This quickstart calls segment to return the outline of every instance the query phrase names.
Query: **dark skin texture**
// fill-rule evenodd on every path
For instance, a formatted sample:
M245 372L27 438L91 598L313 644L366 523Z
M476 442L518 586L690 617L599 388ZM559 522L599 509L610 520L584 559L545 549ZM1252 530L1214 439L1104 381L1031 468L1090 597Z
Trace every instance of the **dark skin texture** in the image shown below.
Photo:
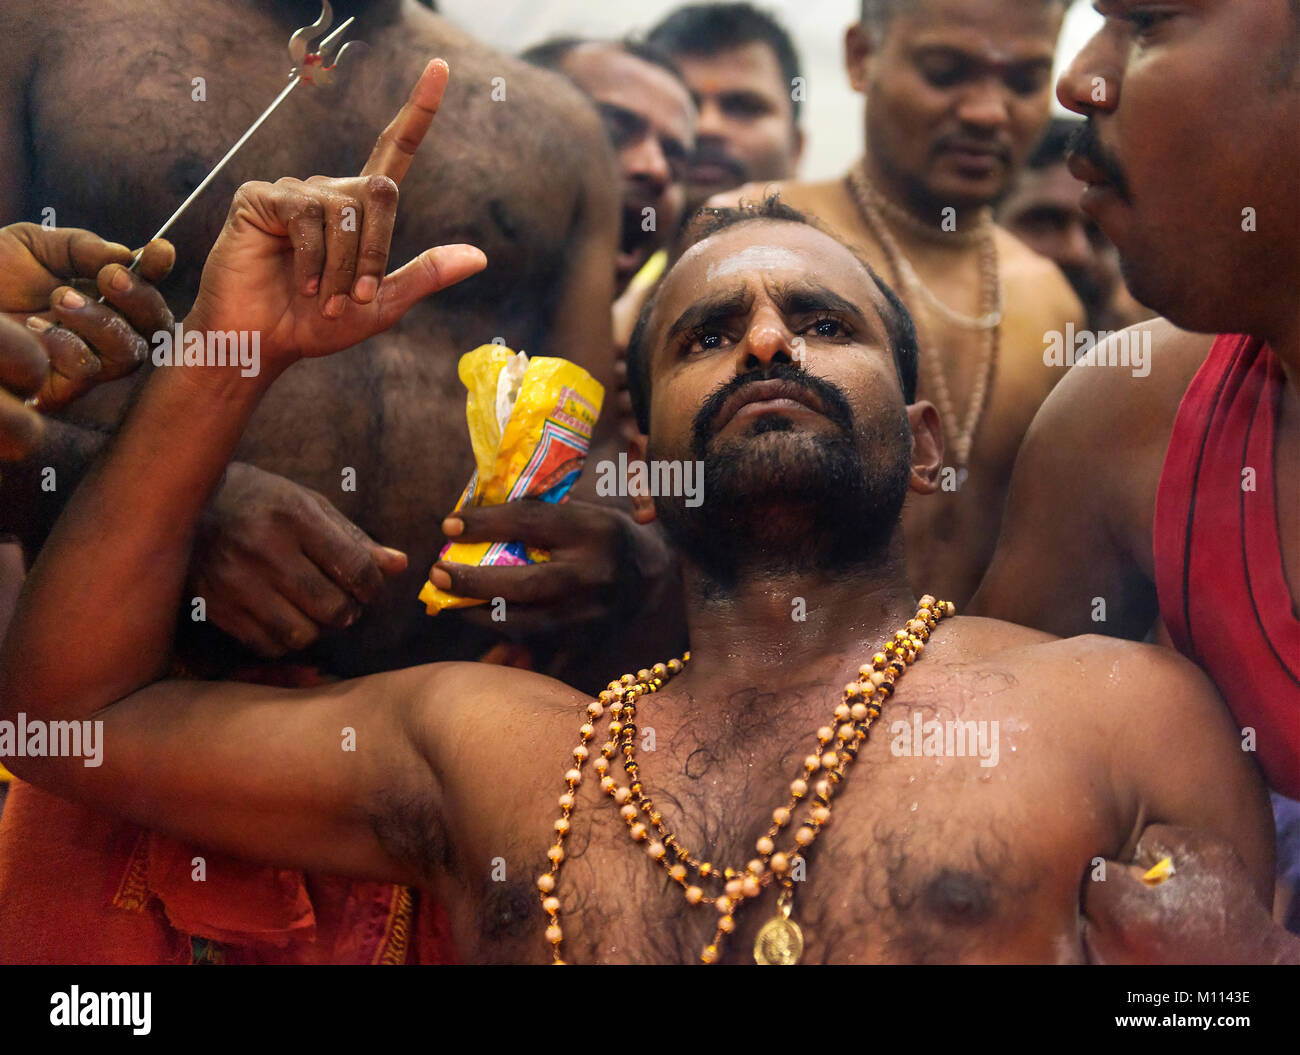
M611 389L609 315L590 306L611 301L617 208L606 157L599 120L564 79L496 55L415 3L383 2L335 5L336 19L358 14L351 36L369 44L368 58L339 73L334 89L299 88L171 232L179 263L162 289L178 315L188 308L232 191L244 180L354 169L431 54L442 54L454 68L449 108L428 163L403 191L410 201L395 236L395 253L407 257L430 244L467 240L489 253L492 268L446 296L436 313L422 304L394 329L348 356L311 363L276 387L244 434L226 482L205 513L187 596L205 596L209 621L269 656L325 639L309 659L341 671L372 670L416 657L476 655L484 636L455 615L432 623L415 598L444 539L438 528L473 470L456 367L459 355L498 336L532 354L559 354L583 364ZM0 137L8 163L0 177L0 216L39 218L41 207L54 206L60 223L79 223L130 245L146 238L273 96L286 75L288 34L319 14L315 2L262 4L211 0L164 9L127 0L94 4L69 1L54 8L29 2L5 5L0 30L33 46L9 51L0 70ZM41 495L36 477L14 473L3 506L25 520L12 526L34 550L101 439L53 423L35 463L61 465L58 495ZM77 410L79 419L113 427L131 395L127 384L107 385ZM90 95L112 100L89 125L82 118ZM217 656L230 653L231 639L215 634L207 644ZM192 101L194 76L206 77L206 102ZM492 77L505 77L506 101L492 101ZM343 490L343 469L355 469L356 490Z
M447 905L460 955L469 961L548 961L534 880L551 842L561 780L588 697L538 674L466 664L429 665L342 683L320 692L159 681L196 515L258 400L298 352L268 338L266 374L253 380L182 368L153 377L111 457L76 497L42 555L0 661L0 716L95 716L105 722L104 766L95 770L66 759L24 759L19 775L53 790L119 810L138 822L253 859L421 884ZM1261 894L1269 889L1271 857L1267 802L1211 689L1191 667L1171 652L1093 638L1064 642L995 621L960 618L942 624L901 684L849 778L795 901L811 962L1080 961L1079 882L1095 856L1128 856L1147 819L1204 827L1234 841ZM657 751L643 753L643 772L671 828L714 860L743 862L793 773L860 662L914 611L899 528L854 568L780 573L783 555L818 543L797 532L815 512L773 473L746 511L701 507L709 517L750 516L746 532L760 543L732 590L710 589L688 557L686 575L694 658L688 670L642 707L642 724L656 727ZM702 399L726 380L792 357L796 335L805 336L808 370L840 387L851 406L860 456L879 422L908 422L900 457L914 493L932 492L942 453L933 407L903 404L874 281L845 247L804 224L747 223L699 243L667 278L651 328L652 434L657 457L684 452ZM687 913L589 776L581 785L560 889L568 958L577 962L692 962L712 933L713 909ZM1001 763L985 770L974 760L890 756L887 723L916 709L1001 722ZM833 422L799 403L771 400L740 409L711 440L799 466L801 451L824 440ZM245 189L208 270L286 234L272 223L240 222L268 192ZM739 286L750 305L680 340L665 336L675 318ZM147 475L137 471L160 435L182 417L200 440ZM56 640L90 632L96 603L117 596L123 617L98 631L100 647L68 658ZM237 269L203 306L214 326L255 290ZM774 897L769 889L762 905L742 914L724 960L743 962ZM780 307L790 287L861 307L827 312ZM781 265L734 264L740 251L779 244L789 255ZM438 287L473 266L466 249L440 265ZM788 429L755 435L751 425L766 414L784 416ZM346 338L327 327L312 330L322 353ZM123 534L110 552L98 552L93 538L104 529ZM354 729L358 751L340 757L339 729ZM84 581L84 605L67 613L61 599ZM807 621L790 619L793 592L807 598ZM1173 727L1174 698L1198 717ZM506 858L508 882L490 881L495 857ZM633 505L641 522L656 516L647 498ZM1209 798L1196 792L1206 780L1225 791ZM509 700L509 740L497 735ZM209 765L188 762L199 741Z
M684 83L670 72L607 43L590 43L573 48L563 60L563 71L597 104L615 109L606 118L614 130L624 127L616 111L624 111L644 120L646 134L624 143L616 141L616 175L619 183L622 209L622 237L616 260L616 289L620 293L653 252L667 244L680 225L685 199L684 177L688 158L694 146L695 110ZM654 230L644 230L645 208L654 209Z
M697 152L693 159L687 189L690 210L702 205L708 197L748 181L793 178L804 148L804 135L793 119L792 86L786 83L775 51L758 41L706 55L679 54L674 56L698 107Z
M160 240L144 248L134 274L126 266L134 254L125 246L105 241L90 231L19 223L0 228L0 377L0 461L18 461L38 450L45 431L41 413L61 408L99 384L124 376L139 367L145 345L139 334L173 324L170 312L153 284L166 275L174 259L170 244ZM102 294L104 305L87 302Z
M1268 340L1287 373L1274 446L1278 534L1291 605L1300 594L1300 325L1294 292L1300 273L1293 233L1300 219L1292 175L1300 161L1300 97L1294 67L1286 80L1284 57L1297 29L1292 9L1284 0L1243 4L1207 0L1146 8L1134 3L1099 3L1107 22L1057 85L1061 102L1089 118L1104 155L1123 178L1124 193L1096 163L1074 161L1074 174L1091 185L1081 204L1118 246L1125 277L1135 295L1170 318L1151 323L1153 369L1141 382L1120 371L1075 369L1042 406L1017 463L1003 538L971 610L1064 635L1092 629L1091 598L1107 598L1107 633L1140 639L1157 619L1152 530L1155 500L1168 442L1183 393L1210 350L1213 332L1254 334ZM1202 937L1190 902L1142 906L1139 898L1107 905L1108 946L1138 960L1152 942L1192 958ZM1233 872L1221 870L1218 880L1229 901L1242 886ZM1222 951L1225 956L1257 959L1260 947L1247 942ZM1242 209L1249 204L1262 219L1254 233L1242 230ZM1223 856L1200 848L1193 865L1209 868ZM1213 104L1214 135L1206 136L1203 116ZM1069 508L1069 530L1061 530L1060 510ZM1107 90L1098 101L1097 77Z
M1051 61L1063 11L1059 6L1004 0L926 0L903 10L878 34L856 24L846 32L846 63L852 87L866 95L867 175L880 193L934 229L935 237L922 237L898 222L890 224L892 234L921 279L944 304L965 315L979 315L982 278L979 248L937 242L943 208L957 209L957 231L970 231L977 211L1005 191L1040 135L1050 113ZM993 554L1014 459L1034 413L1062 373L1043 364L1043 333L1085 323L1082 307L1059 271L1002 229L994 229L1004 309L997 362L983 415L973 442L966 481L956 490L941 490L930 502L910 501L903 515L915 589L934 591L962 605L972 596ZM900 293L925 333L923 349L942 364L955 415L964 422L986 352L986 334L952 325L922 299L903 288L843 180L777 183L784 201L824 222L861 249L876 271ZM713 204L762 199L766 185L753 184L713 200ZM929 401L937 398L923 369L918 392ZM970 159L944 148L967 146L985 154Z

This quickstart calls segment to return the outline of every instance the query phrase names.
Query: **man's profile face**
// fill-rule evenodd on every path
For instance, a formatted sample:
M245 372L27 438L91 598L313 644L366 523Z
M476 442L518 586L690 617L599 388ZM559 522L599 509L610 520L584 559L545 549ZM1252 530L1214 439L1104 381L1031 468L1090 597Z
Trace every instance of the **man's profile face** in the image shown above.
M1034 146L1050 115L1052 63L1065 7L1024 0L919 0L890 20L879 41L864 51L865 30L859 25L849 29L849 71L855 87L867 93L867 151L914 202L966 208L988 204L1001 195Z
M695 153L690 164L687 193L688 203L701 203L709 197L752 181L780 180L794 177L803 141L795 125L791 85L786 84L777 56L770 47L758 41L706 55L675 55L699 111Z
M694 524L672 498L655 502L662 519L692 554L720 531L734 549L766 532L782 536L783 514L832 518L827 537L851 523L845 546L862 551L870 528L891 529L908 485L911 438L899 376L882 313L888 308L872 277L851 252L829 236L804 224L764 220L744 223L711 236L689 249L664 281L646 331L650 396L649 459L705 462L705 499ZM721 522L744 507L763 510L747 524ZM808 541L789 539L791 549Z
M1221 330L1248 299L1294 298L1294 289L1269 287L1295 278L1294 240L1300 221L1295 171L1300 162L1300 94L1295 67L1297 19L1289 0L1201 0L1145 5L1107 0L1096 5L1107 21L1060 79L1057 91L1062 104L1089 118L1070 164L1075 176L1089 184L1081 205L1118 247L1125 279L1135 297L1188 329Z
M1060 267L1092 318L1108 307L1120 282L1118 254L1094 220L1082 211L1079 203L1083 185L1070 173L1064 161L1043 168L1023 170L1011 192L999 206L998 221L1038 253L1050 259Z
M679 226L685 205L685 182L689 155L694 147L695 108L684 84L667 70L608 44L585 44L574 49L564 58L563 70L595 102L616 152L623 210L622 234L617 261L618 286L620 290L654 251L667 243Z

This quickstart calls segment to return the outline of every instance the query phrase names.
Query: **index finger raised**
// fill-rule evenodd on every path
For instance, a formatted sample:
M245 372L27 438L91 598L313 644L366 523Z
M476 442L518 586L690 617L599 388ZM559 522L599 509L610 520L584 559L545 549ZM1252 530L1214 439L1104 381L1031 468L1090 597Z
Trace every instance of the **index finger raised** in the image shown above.
M415 153L428 130L438 109L448 80L449 68L443 59L433 59L427 65L402 108L380 135L362 172L361 176L386 175L400 185L414 158Z

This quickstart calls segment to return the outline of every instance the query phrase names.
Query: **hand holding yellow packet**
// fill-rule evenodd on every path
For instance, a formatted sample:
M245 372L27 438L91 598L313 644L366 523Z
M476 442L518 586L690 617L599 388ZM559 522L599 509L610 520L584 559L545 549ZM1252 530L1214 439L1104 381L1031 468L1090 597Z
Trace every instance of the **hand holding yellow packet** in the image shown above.
M463 355L458 366L459 377L467 389L467 420L477 467L455 507L494 505L526 497L549 502L563 502L582 468L603 401L604 387L581 368L564 359L548 357L529 358L502 345L489 344ZM451 543L443 547L439 559L480 566L519 566L549 560L549 553L514 542ZM463 598L426 583L419 596L431 616L442 610L484 603L482 599Z

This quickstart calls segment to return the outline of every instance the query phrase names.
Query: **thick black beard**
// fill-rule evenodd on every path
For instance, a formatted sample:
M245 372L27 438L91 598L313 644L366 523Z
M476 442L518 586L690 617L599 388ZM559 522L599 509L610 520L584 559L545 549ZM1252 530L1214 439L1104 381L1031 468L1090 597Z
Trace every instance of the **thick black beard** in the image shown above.
M837 386L784 363L769 371L741 376L712 394L695 420L694 458L704 462L703 503L689 508L681 495L656 497L657 514L674 545L721 593L731 594L742 581L817 573L839 573L879 565L899 520L910 477L910 430L905 416L856 428L847 399ZM766 376L795 380L816 392L838 430L828 437L794 433L791 420L776 412L756 419L744 436L719 444L710 429L718 408L735 389ZM871 465L865 462L862 451L872 452Z

